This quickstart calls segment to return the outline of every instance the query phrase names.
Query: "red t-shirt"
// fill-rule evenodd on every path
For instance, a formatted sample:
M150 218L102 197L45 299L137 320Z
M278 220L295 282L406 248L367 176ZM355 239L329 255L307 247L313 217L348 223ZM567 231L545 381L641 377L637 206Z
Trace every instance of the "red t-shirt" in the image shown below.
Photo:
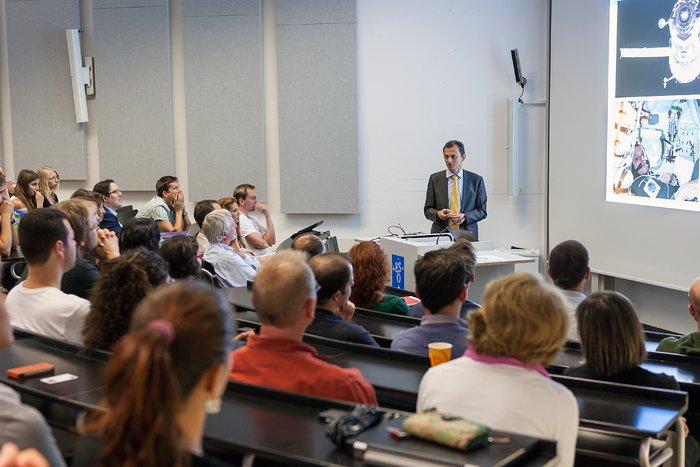
M256 335L249 338L246 346L237 349L233 354L233 368L229 376L233 380L270 387L277 389L358 403L378 404L374 389L355 368L343 368L323 361L314 348L304 343L289 339L273 339Z

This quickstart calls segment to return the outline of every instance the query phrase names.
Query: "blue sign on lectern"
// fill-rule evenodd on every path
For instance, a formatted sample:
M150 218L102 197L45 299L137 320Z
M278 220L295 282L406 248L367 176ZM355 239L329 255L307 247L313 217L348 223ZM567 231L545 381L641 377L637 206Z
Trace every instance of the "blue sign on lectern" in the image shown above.
M398 255L392 254L392 287L404 289L404 257Z

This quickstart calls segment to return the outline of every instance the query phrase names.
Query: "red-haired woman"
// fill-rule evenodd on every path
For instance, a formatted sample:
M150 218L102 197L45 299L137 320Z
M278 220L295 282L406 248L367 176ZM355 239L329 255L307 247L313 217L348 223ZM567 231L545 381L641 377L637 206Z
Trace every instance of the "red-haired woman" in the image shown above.
M409 310L407 304L399 297L385 294L384 290L389 276L389 265L388 258L375 241L363 241L353 246L348 253L353 265L354 279L354 284L352 288L351 300L357 307L372 309L382 312L394 314L407 315Z

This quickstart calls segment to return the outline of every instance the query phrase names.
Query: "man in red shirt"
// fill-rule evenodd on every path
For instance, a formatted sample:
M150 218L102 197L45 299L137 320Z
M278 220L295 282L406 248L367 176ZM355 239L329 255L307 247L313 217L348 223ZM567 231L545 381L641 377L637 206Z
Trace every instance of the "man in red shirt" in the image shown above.
M313 273L301 253L289 250L279 253L264 262L254 281L252 300L261 323L260 335L250 336L247 345L233 352L233 368L229 376L234 380L271 387L276 389L360 403L378 404L375 391L357 369L345 369L328 363L321 359L314 348L302 342L302 337L305 330L314 319L316 303L316 283Z

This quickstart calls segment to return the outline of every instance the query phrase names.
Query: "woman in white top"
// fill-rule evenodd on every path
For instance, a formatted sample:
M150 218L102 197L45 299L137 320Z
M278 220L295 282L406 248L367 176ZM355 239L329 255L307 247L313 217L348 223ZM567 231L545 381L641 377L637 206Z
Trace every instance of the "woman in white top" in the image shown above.
M544 367L551 362L560 348L565 343L569 325L566 300L556 288L545 283L540 277L527 273L516 273L490 283L486 288L481 308L467 316L472 334L470 346L462 357L432 368L425 375L420 385L417 406L419 412L434 409L485 424L492 429L557 441L557 465L573 466L578 426L578 406L573 394L562 385L551 380Z
M204 254L203 259L212 265L217 275L225 287L238 287L245 286L249 280L253 280L260 265L256 258L231 248L229 244L237 239L236 225L230 212L224 209L217 209L206 215L202 227L202 232L210 243Z

